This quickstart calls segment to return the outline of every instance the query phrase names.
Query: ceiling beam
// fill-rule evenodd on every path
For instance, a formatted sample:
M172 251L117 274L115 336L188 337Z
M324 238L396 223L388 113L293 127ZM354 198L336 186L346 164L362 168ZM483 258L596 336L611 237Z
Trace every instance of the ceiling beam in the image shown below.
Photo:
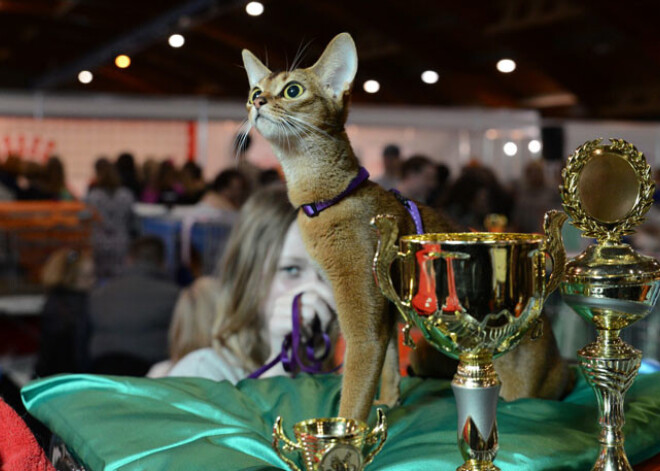
M537 28L558 22L565 21L583 15L586 10L581 6L568 0L503 0L502 5L501 16L496 22L485 29L486 34L506 33L520 30Z
M53 88L63 82L69 81L82 70L93 70L101 66L112 62L115 56L120 53L134 54L142 50L154 42L163 38L175 30L180 30L179 21L185 17L191 18L193 24L195 16L200 17L197 21L206 21L219 14L232 10L244 2L237 0L191 0L170 10L151 21L141 25L124 35L68 64L42 75L32 84L35 89L41 90Z

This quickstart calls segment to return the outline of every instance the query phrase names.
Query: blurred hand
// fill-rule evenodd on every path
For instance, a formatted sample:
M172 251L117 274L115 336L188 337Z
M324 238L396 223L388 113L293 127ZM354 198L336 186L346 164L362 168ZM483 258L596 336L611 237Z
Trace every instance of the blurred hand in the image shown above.
M336 308L331 288L327 285L315 282L299 286L296 290L279 297L275 302L273 314L268 321L268 327L271 349L271 357L275 354L279 353L285 336L292 332L292 315L293 301L296 295L302 293L300 301L300 320L301 334L303 338L310 338L312 333L312 326L317 322L323 332L327 332L336 315Z

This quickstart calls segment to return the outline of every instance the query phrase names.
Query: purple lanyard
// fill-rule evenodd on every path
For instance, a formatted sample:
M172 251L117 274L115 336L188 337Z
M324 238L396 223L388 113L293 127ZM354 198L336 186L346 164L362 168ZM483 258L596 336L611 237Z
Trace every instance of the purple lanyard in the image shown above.
M302 360L299 354L299 348L301 343L300 322L300 301L302 292L294 297L292 305L292 332L285 337L280 354L272 360L249 375L248 378L258 378L264 373L269 370L281 361L283 366L284 370L294 375L300 372L316 374L321 373L330 373L336 371L338 368L328 372L322 372L323 362L329 355L331 348L331 344L330 337L325 333L315 329L312 336L305 344L305 349L306 363ZM315 356L314 341L320 335L324 343L324 350L320 357ZM309 367L306 362L310 364Z

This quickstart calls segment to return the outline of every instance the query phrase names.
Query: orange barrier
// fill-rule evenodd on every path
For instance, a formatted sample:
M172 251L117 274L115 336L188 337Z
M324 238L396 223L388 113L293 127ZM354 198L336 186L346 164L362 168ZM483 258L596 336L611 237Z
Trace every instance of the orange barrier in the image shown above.
M39 289L41 270L46 259L55 251L61 248L89 249L91 245L91 237L92 225L95 219L95 213L82 202L62 202L37 201L33 202L16 202L0 203L0 292L32 292Z

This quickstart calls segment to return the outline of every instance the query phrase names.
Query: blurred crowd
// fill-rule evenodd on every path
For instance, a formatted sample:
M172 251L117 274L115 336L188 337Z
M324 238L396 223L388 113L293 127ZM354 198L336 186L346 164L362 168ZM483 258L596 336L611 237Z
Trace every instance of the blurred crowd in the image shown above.
M296 213L287 200L284 184L277 169L260 170L243 161L238 167L224 170L207 182L200 167L192 161L178 167L170 161L146 161L139 170L132 155L125 152L113 160L102 157L95 162L93 178L83 199L96 213L90 248L65 247L53 253L43 267L43 283L48 296L42 314L43 332L36 374L42 376L63 372L90 372L137 375L171 373L239 379L273 359L291 322L292 296L305 292L309 319L316 318L316 329L326 331L331 322L334 301L321 276L314 275L298 233L289 234ZM502 184L495 172L475 159L453 176L447 166L419 153L405 158L396 144L383 148L383 173L373 180L442 212L464 230L540 232L545 211L560 207L558 172L546 168L543 160L529 161L519 182ZM64 167L56 156L41 166L9 156L0 167L0 194L8 199L31 200L36 199L71 200L75 197L67 188ZM166 241L154 235L144 235L136 223L138 202L166 207L163 218L178 215L182 243L179 263L189 269L185 282L165 270L167 259ZM213 254L212 273L195 270L195 257L186 252L192 225L212 220L231 230L222 252ZM650 214L650 222L640 233L640 244L657 245L658 219L655 206ZM180 366L175 366L191 354L195 354ZM280 324L271 324L274 315Z

